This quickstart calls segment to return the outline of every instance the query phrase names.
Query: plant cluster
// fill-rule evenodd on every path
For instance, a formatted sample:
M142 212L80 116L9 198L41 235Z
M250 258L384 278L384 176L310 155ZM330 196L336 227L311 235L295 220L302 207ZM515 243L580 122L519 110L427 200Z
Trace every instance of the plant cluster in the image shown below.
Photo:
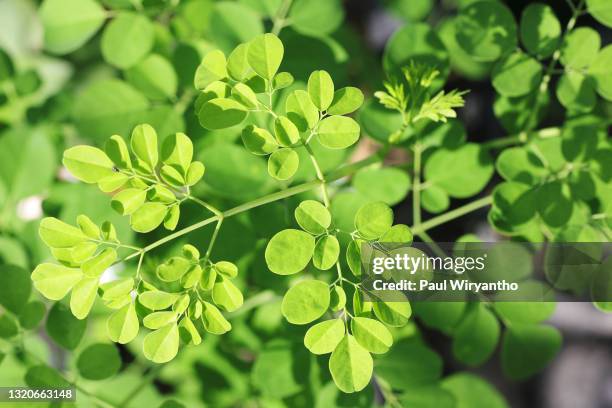
M570 1L572 16L563 29L551 6L535 2L524 9L518 25L510 10L499 1L462 1L456 14L435 28L421 21L434 6L408 7L389 1L388 10L411 22L396 31L386 44L380 78L371 97L365 80L356 88L337 65L347 60L349 41L336 34L344 16L339 0L205 1L44 0L38 11L44 30L44 51L67 57L33 62L0 49L0 122L9 126L0 136L0 198L6 204L0 215L0 256L18 265L2 265L0 333L29 387L77 386L94 406L116 406L116 400L86 390L91 382L112 377L123 368L118 350L127 350L144 365L155 362L118 406L128 406L160 371L188 398L202 384L191 381L196 370L220 389L205 384L204 400L211 405L372 406L375 387L389 406L438 405L507 407L507 403L489 383L472 374L457 372L443 378L442 359L421 335L421 326L437 331L450 340L454 360L470 368L486 363L499 347L502 370L511 379L526 379L543 369L561 349L561 333L545 321L554 313L555 303L453 302L387 302L369 297L361 286L361 251L364 244L425 242L440 253L429 231L460 217L488 207L488 225L501 236L520 241L607 242L612 236L612 147L608 133L612 87L612 45L602 47L598 32L575 24L586 11L607 28L612 22L606 0ZM480 143L468 136L455 110L471 103L467 91L443 88L451 69L471 79L489 79L497 94L492 110L509 135ZM488 264L514 279L532 279L533 253L518 244L512 251L489 253ZM76 353L72 363L78 378L50 367L30 339L43 320L51 342ZM13 216L26 199L45 193L42 219L28 224ZM566 113L560 126L541 128L552 100L554 96ZM79 64L95 59L95 68L73 80L61 61ZM376 153L360 159L352 156L366 136L378 144ZM583 290L603 289L596 276L584 276ZM99 320L106 335L82 343ZM411 218L392 208L410 196ZM47 63L56 67L55 89L45 77ZM309 46L317 53L331 52L333 63L311 56ZM63 150L63 170L55 181L57 152ZM390 151L405 158L397 165L385 161ZM475 234L457 236L457 242L480 240ZM31 285L53 306L31 294ZM611 303L597 302L596 307L609 312Z

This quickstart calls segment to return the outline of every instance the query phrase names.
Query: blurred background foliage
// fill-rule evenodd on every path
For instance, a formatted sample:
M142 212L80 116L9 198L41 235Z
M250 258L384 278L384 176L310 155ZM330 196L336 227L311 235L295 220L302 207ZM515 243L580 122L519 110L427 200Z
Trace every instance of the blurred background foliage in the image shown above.
M229 1L191 0L0 0L0 260L30 271L50 255L37 236L39 219L45 214L73 223L78 213L87 214L95 223L112 220L123 243L145 244L161 237L160 231L135 237L126 220L112 211L107 195L74 180L60 164L62 150L78 143L100 145L112 134L128 135L134 125L145 122L155 126L161 138L181 130L193 139L197 158L206 164L206 175L195 193L208 199L220 208L227 208L284 187L267 175L265 161L248 153L239 143L240 127L214 132L201 127L194 113L193 75L204 53L218 47L226 52L260 33L277 29L286 48L282 68L304 83L312 70L326 69L338 86L357 86L366 93L366 103L358 115L365 139L349 153L320 149L323 171L366 156L399 125L397 116L381 107L371 96L385 78L383 68L390 71L414 58L442 67L447 89L471 89L458 121L428 129L461 141L488 142L518 132L532 116L533 94L517 99L499 97L489 79L494 63L477 61L456 44L456 12L472 0L245 0ZM464 370L480 365L455 356L443 329L464 310L433 310L429 327L414 322L394 333L396 343L390 352L376 359L375 380L363 392L343 396L330 379L326 359L309 354L302 343L305 328L288 325L280 314L280 300L289 283L268 272L262 255L267 238L290 225L292 209L305 195L261 207L224 222L213 258L231 260L240 266L239 286L247 296L243 308L231 316L234 329L223 337L208 336L199 347L184 348L174 362L154 368L140 354L142 336L125 347L109 343L104 325L108 311L98 303L86 322L77 322L62 304L52 307L33 291L17 323L9 305L0 313L0 386L76 383L80 390L77 406L174 406L173 399L188 406L349 407L380 405L413 407L612 406L612 396L601 391L610 385L610 330L595 328L598 322L577 331L608 347L598 358L584 358L608 376L595 375L589 396L559 403L564 382L546 374L520 384L501 377L498 357L477 370ZM408 159L404 148L391 150L388 161L398 167L373 174L362 173L333 198L334 217L351 228L354 211L364 202L381 199L394 206L397 222L411 223L409 205L405 200L411 181L401 170ZM433 238L449 242L470 231L485 240L497 237L487 223L484 209L432 231ZM145 271L189 242L204 248L212 232L212 225L164 246L146 258ZM551 90L539 106L546 114L535 112L540 127L559 126L566 120L565 102ZM591 27L578 44L586 54L592 42L610 43L609 13L600 21L582 15L579 26ZM609 120L612 109L609 101L587 97L572 104L572 109L591 111ZM201 208L185 203L179 228L203 219ZM563 25L570 19L573 10L562 0L548 2ZM460 205L464 200L444 198L429 203L431 214ZM302 159L296 182L314 179L314 170ZM529 1L506 2L518 22ZM109 272L112 276L130 276L136 265L127 262ZM483 334L484 347L500 334L498 326ZM576 320L556 322L571 334ZM10 275L10 267L3 266L1 280ZM557 88L558 77L553 78L552 90Z

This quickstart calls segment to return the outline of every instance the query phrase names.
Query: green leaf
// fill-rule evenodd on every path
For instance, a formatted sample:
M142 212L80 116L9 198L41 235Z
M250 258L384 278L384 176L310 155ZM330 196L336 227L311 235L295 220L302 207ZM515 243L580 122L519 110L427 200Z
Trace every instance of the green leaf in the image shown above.
M81 230L59 220L53 217L45 217L41 222L39 228L39 234L42 240L49 246L55 248L59 248L72 247L81 243L87 239L87 237Z
M317 235L324 233L331 224L331 215L328 209L324 205L317 201L313 200L305 200L300 203L294 212L295 219L302 229L312 234Z
M548 173L540 158L536 155L527 149L518 147L505 149L498 158L496 164L497 170L503 178L509 181L515 181L530 185L538 184Z
M249 64L256 73L264 79L271 80L281 64L284 52L284 48L282 43L276 35L269 33L256 36L248 45L247 58Z
M19 316L19 323L22 328L26 330L32 330L36 328L45 316L46 310L44 303L36 300L28 303L23 307Z
M329 361L329 367L333 380L341 391L348 393L356 392L361 390L367 386L370 381L373 370L373 363L371 355L361 346L358 343L353 336L347 334L333 351Z
M168 211L165 217L163 222L164 228L171 231L175 230L178 224L180 217L181 212L180 208L180 204L178 202L168 207Z
M134 302L129 303L113 313L108 319L106 325L108 336L113 341L122 344L126 344L133 340L137 336L139 329L139 324Z
M152 310L160 310L165 309L171 306L179 297L179 295L174 293L170 293L158 290L153 290L141 293L138 297L139 302L144 306Z
M45 0L41 6L39 13L44 27L44 43L45 49L54 54L65 54L73 51L79 48L89 40L101 26L106 18L105 10L94 0ZM65 11L70 9L70 13Z
M249 125L243 129L241 137L246 149L250 152L257 155L268 155L278 149L278 145L274 137L266 129L257 127L252 125Z
M117 17L113 19L105 29L101 39L101 49L102 55L107 62L112 65L122 69L130 68L143 59L150 51L153 46L155 37L154 27L150 20L144 15L127 12L121 12Z
M346 306L346 302L347 298L346 293L341 285L334 285L331 290L330 295L330 309L335 312L343 310Z
M220 276L215 282L212 291L212 298L214 302L225 310L231 312L236 310L242 306L243 302L243 296L239 289L228 279Z
M325 282L317 280L302 280L288 290L283 299L281 307L281 312L290 323L300 325L309 323L321 317L327 311L330 301L329 287Z
M72 116L79 131L100 142L104 141L112 134L127 134L142 118L149 108L149 103L145 96L125 82L115 79L104 79L92 82L79 93L75 102Z
M251 8L241 2L225 1L221 1L214 4L212 13L209 20L210 24L207 28L208 38L211 42L226 52L243 43L264 32L264 28L260 16Z
M440 40L437 34L429 24L421 23L411 23L405 25L394 33L386 44L383 56L383 67L388 74L403 77L402 68L410 64L411 62L424 64L425 66L436 67L440 72L439 78L435 79L432 86L436 89L440 88L448 74L449 70L449 55L444 45Z
M462 198L466 198L475 195L485 187L492 175L494 170L492 160L488 153L477 144L467 143L456 149L452 150L443 148L436 151L431 155L425 164L424 171L426 180L444 189L451 197Z
M450 200L448 194L441 188L435 185L431 185L421 192L421 204L425 210L431 213L440 213L448 209L450 205Z
M107 193L112 193L120 189L126 185L129 180L129 176L123 173L115 172L109 176L105 177L98 182L98 186L101 191Z
M281 149L274 151L270 156L268 160L268 173L273 177L279 180L286 180L292 177L297 171L299 164L299 157L295 150L288 148L281 148Z
M202 313L202 319L203 325L206 331L210 333L220 335L225 333L231 330L231 325L220 312L217 307L207 302L203 302L204 307Z
M321 111L325 111L331 104L334 97L334 83L329 73L323 70L319 70L311 73L309 77L307 85L308 93L315 106Z
M599 34L593 29L589 27L580 27L571 31L564 39L561 50L560 60L563 65L569 68L579 69L587 67L593 62L597 55L600 48L601 40Z
M203 104L198 113L198 117L201 125L207 129L214 130L230 127L241 123L246 117L248 113L246 107L233 99L223 98L215 98Z
M295 90L287 98L285 104L286 115L296 126L301 133L313 128L317 123L319 119L319 113L315 105L314 105L307 92L302 90Z
M102 380L113 376L118 373L122 363L118 348L111 344L96 343L89 346L80 353L76 363L80 376L89 380Z
M534 3L527 6L522 13L520 23L520 34L522 42L528 52L540 59L551 56L558 46L561 38L561 27L560 23L551 7L545 4L539 3Z
M556 228L563 226L571 217L573 210L573 205L569 186L558 181L552 181L542 185L538 189L535 194L536 205L538 213L544 222L551 227Z
M16 315L20 314L27 303L31 290L31 282L29 272L22 268L14 265L1 264L0 267L0 276L2 276L2 285L0 285L0 305L9 311Z
M386 353L393 343L393 337L387 328L381 323L373 319L362 317L354 317L351 322L352 333L359 344L371 353L379 354Z
M137 188L127 188L114 195L111 201L111 207L117 212L122 215L131 215L145 203L148 191Z
M162 311L160 312L155 312L148 315L143 319L143 325L148 328L153 330L158 329L168 324L172 323L176 323L178 315L173 311Z
M226 261L221 261L214 264L214 268L222 275L231 279L235 278L238 274L238 267L233 263Z
M230 54L227 60L227 71L232 78L238 81L242 81L246 79L249 74L252 70L248 63L247 57L248 49L248 44L239 44Z
M446 334L450 335L464 314L466 303L460 302L414 302L414 310L415 316L419 317L425 326L438 330Z
M340 319L333 319L318 323L309 328L304 337L304 344L308 350L314 354L320 355L332 353L343 338L345 333L345 327L344 322Z
M286 229L275 234L268 243L265 253L265 258L268 268L274 273L281 275L291 275L302 271L308 264L312 257L315 245L315 239L309 234L300 230L290 229Z
M162 156L162 162L175 168L181 170L182 174L186 174L193 159L193 144L190 138L182 132L166 137L163 143L161 152Z
M186 181L187 185L192 186L196 184L203 176L205 172L205 168L204 164L198 161L193 161L189 167L186 177Z
M319 238L315 246L313 257L313 265L320 270L327 270L333 267L338 260L340 249L340 245L337 238L332 235L326 235Z
M178 79L175 71L172 65L167 59L160 55L156 54L151 54L126 71L126 76L127 80L149 98L156 100L172 99L176 95L178 84Z
M308 36L321 37L334 32L340 25L344 18L344 10L339 0L296 0L290 9L289 18L291 22L291 27L300 33Z
M257 108L259 102L255 93L248 85L241 83L236 83L232 89L231 93L232 97L250 109L254 109Z
M297 367L308 366L309 357L308 352L297 344L281 338L274 338L263 345L260 350L250 372L250 381L262 396L263 399L270 401L278 401L282 398L294 398L302 392L307 375L305 371L301 370L296 370Z
M486 381L480 377L470 373L461 372L447 377L442 382L442 388L451 392L455 399L457 408L508 408L510 407L501 394L491 385Z
M192 265L191 261L188 260L179 256L174 256L167 261L157 267L156 273L159 278L160 279L165 282L174 282L180 279L185 275Z
M294 77L288 72L280 72L275 75L272 83L272 87L274 90L278 90L283 89L292 85L294 81Z
M345 115L356 111L363 104L364 96L361 90L355 87L345 87L339 89L334 92L333 99L330 106L327 109L327 113L331 115Z
M396 168L365 168L357 172L352 179L353 186L363 195L371 200L382 201L391 206L400 203L406 196L410 188L410 178L406 172Z
M204 90L209 85L214 82L226 79L228 75L228 63L223 52L219 50L214 50L207 53L203 58L195 73L194 82L195 87L200 90Z
M382 202L374 202L363 205L358 211L355 216L355 227L362 237L367 240L373 240L380 237L391 228L393 221L393 212L389 206Z
M501 354L502 367L505 374L513 380L518 380L527 378L538 372L548 364L557 354L561 348L562 338L558 330L550 326L521 324L514 324L508 327L503 339Z
M341 149L346 148L354 144L359 139L360 129L359 124L351 118L336 115L325 118L321 121L317 129L318 139L321 144L326 147L332 149Z
M83 233L92 239L97 240L100 238L100 229L90 218L85 215L81 214L82 215L77 216L77 224Z
M604 0L587 0L586 3L588 12L599 22L609 28L612 28L612 7L608 1Z
M6 313L2 312L0 315L0 339L9 339L16 336L19 332L19 328L16 319L12 316Z
M70 350L74 350L79 344L85 332L87 324L87 320L80 320L75 317L66 306L61 303L55 303L51 309L47 318L46 327L47 333L55 343L64 348Z
M70 308L73 315L81 320L86 318L90 311L95 301L98 287L98 277L83 277L74 287L71 294L70 303Z
M460 361L470 366L477 366L487 361L496 348L498 343L500 332L499 324L494 314L481 304L478 303L468 310L456 328L453 333L453 355Z
M471 4L461 9L456 21L456 39L461 48L462 48L477 61L494 61L515 48L517 43L517 27L511 11L503 3L480 1Z
M95 183L106 177L110 176L113 172L113 163L103 151L97 148L91 146L80 145L71 148L65 151L63 157L63 164L76 178L87 183Z
M117 253L115 249L111 248L107 248L94 257L85 262L82 266L83 273L89 277L99 277L107 269L117 260Z
M387 242L408 244L412 243L413 237L412 232L408 226L403 224L395 224L380 238L380 242Z
M185 179L181 172L175 168L167 165L163 165L160 171L160 174L163 181L172 186L177 187L182 187L185 183Z
M605 99L612 102L612 81L611 77L612 51L612 44L602 48L589 68L588 72L595 82L597 93Z
M159 226L163 221L166 215L168 208L163 203L147 202L132 214L130 221L130 224L135 231L143 233L150 232Z
M51 184L55 177L57 166L56 154L52 134L39 127L34 129L26 127L15 127L14 129L2 132L0 139L0 184L4 186L0 188L0 201L3 202L3 207L12 207L16 201L26 197L43 193Z
M504 96L511 97L521 96L527 94L538 87L542 78L542 65L536 60L521 52L518 51L510 54L495 65L492 72L492 83L497 92Z
M400 327L406 325L412 313L411 306L407 299L401 301L387 302L377 301L373 302L373 309L377 318L387 325L394 327Z
M164 363L170 361L177 355L179 346L179 332L176 323L171 323L146 335L143 344L143 351L146 358L156 363Z
M556 96L560 103L567 109L582 112L587 112L592 110L596 103L597 99L595 92L595 83L593 78L586 76L579 72L573 71L566 71L560 78L556 90Z
M157 165L159 157L158 150L158 137L154 128L148 124L141 124L136 126L132 132L130 141L132 150L138 159L138 165L149 172L153 171Z
M352 273L356 276L361 276L361 251L359 245L356 241L351 241L348 246L346 252L346 260L349 267Z
M275 119L274 126L274 131L276 139L282 146L288 147L293 145L300 141L300 137L299 132L297 128L293 122L284 116L280 116Z
M67 388L72 385L66 380L54 369L45 365L37 365L29 368L25 375L25 382L29 387L38 388Z
M441 357L424 343L420 338L410 337L399 340L386 355L380 356L377 360L376 374L387 382L394 389L409 391L413 388L417 386L427 385L435 383L442 375L442 361Z
M35 288L47 298L53 300L59 300L63 298L82 277L82 273L79 269L71 268L61 265L44 263L37 266L32 273L31 278Z

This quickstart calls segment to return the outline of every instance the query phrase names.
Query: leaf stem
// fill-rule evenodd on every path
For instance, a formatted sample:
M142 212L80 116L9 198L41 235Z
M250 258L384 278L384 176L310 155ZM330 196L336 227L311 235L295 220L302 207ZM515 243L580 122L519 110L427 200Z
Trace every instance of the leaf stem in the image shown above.
M117 406L117 408L123 408L144 389L144 387L150 383L161 369L164 365L158 365L149 369L144 375L142 380Z
M493 196L489 195L488 196L481 198L441 215L428 220L418 225L414 225L411 229L416 236L423 232L446 223L457 218L491 204Z
M274 17L273 20L272 34L279 35L281 31L286 25L286 17L292 4L292 0L283 0Z
M413 222L415 226L421 225L421 218L420 195L421 189L420 184L421 162L421 148L420 143L416 142L413 149L414 154L413 163Z

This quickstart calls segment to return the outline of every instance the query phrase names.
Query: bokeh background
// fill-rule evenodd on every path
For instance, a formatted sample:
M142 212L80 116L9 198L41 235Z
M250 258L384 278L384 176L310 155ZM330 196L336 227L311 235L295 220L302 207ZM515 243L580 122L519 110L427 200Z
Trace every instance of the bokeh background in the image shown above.
M178 88L172 96L139 95L129 73L105 61L99 49L103 28L79 48L61 56L45 49L44 30L39 11L40 2L28 0L0 0L0 172L0 261L29 269L49 256L37 236L37 224L44 213L72 222L80 212L97 221L111 219L125 242L147 242L159 238L158 232L135 238L125 220L110 210L108 198L94 188L75 182L60 164L62 150L77 143L101 144L112 132L127 135L133 125L144 121L153 124L162 136L184 130L195 142L198 157L206 163L207 173L199 194L210 197L223 208L258 197L279 187L266 175L264 162L248 154L237 143L238 131L209 132L200 127L193 111L192 77L204 52L217 46L227 50L262 28L270 28L269 7L277 1L147 0L101 0L110 17L126 9L149 14L156 26L154 51L167 58L176 73ZM322 366L298 343L303 333L281 320L278 302L286 284L267 272L262 255L266 237L284 227L286 216L281 205L270 205L225 222L216 251L217 258L235 260L242 267L242 287L247 287L247 306L233 318L234 330L223 338L207 338L201 346L182 352L175 362L153 372L136 345L119 346L122 365L119 375L101 383L82 381L83 387L116 402L138 390L129 406L156 406L166 397L179 399L191 406L361 406L384 400L376 389L352 398L340 398L328 378L313 380ZM469 61L451 43L452 22L458 8L468 0L322 0L331 3L321 21L322 32L318 37L286 27L281 34L286 50L283 68L303 82L313 69L328 69L338 86L358 86L369 96L380 87L384 76L380 63L389 37L400 27L425 21L434 27L449 51L453 69L445 87L471 90L459 115L470 141L485 142L513 133L494 113L496 94L489 79L490 66ZM523 382L508 381L502 374L497 354L484 366L473 370L495 385L512 407L598 408L612 407L612 316L599 313L588 303L560 303L550 321L564 333L563 351L545 371ZM85 340L72 352L57 346L45 333L44 324L22 338L33 355L70 374L80 349L90 343L107 341L103 323L107 312L99 304L89 321ZM452 241L466 233L474 233L486 240L500 239L486 222L486 208L432 230L431 235L437 241ZM14 339L0 339L0 386L20 385L31 359L14 350ZM447 337L423 327L412 326L405 330L419 330L432 349L442 357L444 375L467 369L454 360ZM325 158L327 168L371 154L376 148L376 139L365 138L349 157L335 155ZM541 127L561 125L565 119L565 109L552 97ZM584 14L577 25L593 27L601 37L602 47L612 42L611 30ZM547 1L564 25L572 14L566 0ZM411 224L409 202L400 202L394 207L397 222ZM505 1L517 20L529 1ZM402 150L392 151L387 161L400 166L408 159ZM183 223L202 218L198 208L187 206ZM190 242L206 242L211 232L208 228L190 235ZM134 265L122 265L110 272L116 276L133 274ZM155 254L159 260L186 241L181 241ZM10 79L5 73L9 64L15 67ZM309 172L306 168L299 176L307 180ZM153 267L156 257L146 260ZM458 199L451 206L464 204Z

